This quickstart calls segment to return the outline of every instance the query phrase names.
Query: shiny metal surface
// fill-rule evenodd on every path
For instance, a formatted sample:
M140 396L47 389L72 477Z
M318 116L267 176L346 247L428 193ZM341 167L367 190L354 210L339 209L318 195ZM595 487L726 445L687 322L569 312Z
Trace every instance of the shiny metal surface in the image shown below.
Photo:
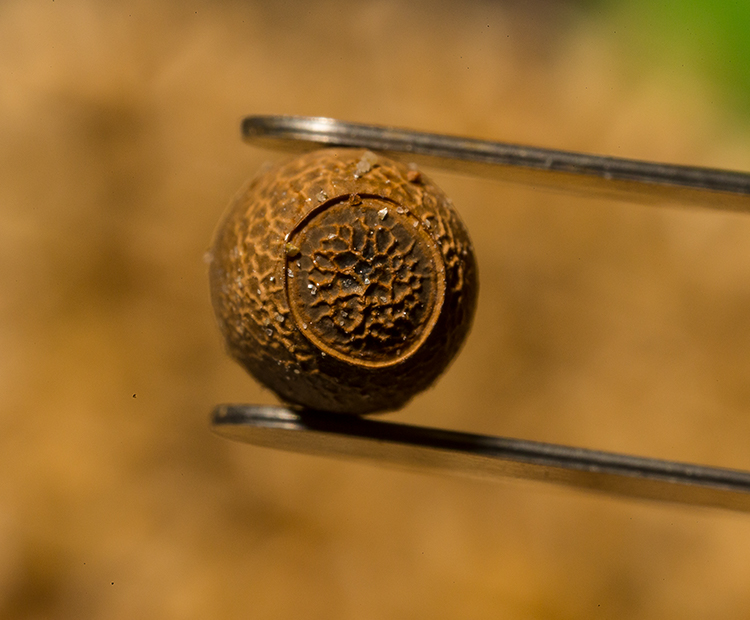
M223 437L265 447L312 454L359 459L384 465L482 478L536 480L620 496L750 512L750 472L733 470L528 441L464 433L336 414L297 411L281 406L219 405L212 414L212 430ZM603 196L640 203L694 206L750 213L750 174L746 173L640 161L537 148L312 117L272 116L249 116L242 123L243 137L250 143L278 150L301 151L328 146L360 147L379 151L394 157L456 171L587 196Z
M318 455L351 458L392 466L472 477L495 479L514 478L541 481L607 493L613 495L750 512L750 472L745 472L522 440L465 433L344 415L295 411L281 406L219 405L212 414L212 431L224 437L260 446Z
M248 142L269 148L295 151L332 146L360 147L380 151L392 157L460 172L587 196L602 196L639 203L688 205L750 213L750 173L659 163L524 146L463 137L421 132L405 129L347 122L329 118L270 115L246 117L242 124L243 137Z

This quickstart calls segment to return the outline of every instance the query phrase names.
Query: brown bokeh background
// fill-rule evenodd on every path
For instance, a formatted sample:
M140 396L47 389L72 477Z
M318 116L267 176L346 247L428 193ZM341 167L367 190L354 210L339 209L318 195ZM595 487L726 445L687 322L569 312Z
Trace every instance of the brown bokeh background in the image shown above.
M210 434L207 413L218 402L275 402L224 355L209 303L204 250L231 195L273 154L241 144L239 119L250 112L323 115L599 153L750 170L750 128L725 108L713 87L691 73L633 61L616 39L617 20L593 8L561 3L400 3L395 0L355 3L137 2L8 0L0 7L0 618L746 618L750 612L750 519L743 515L614 499L528 483L494 484L400 472L234 444ZM430 174L454 200L474 237L482 283L476 326L462 354L438 385L391 418L414 423L750 469L750 217L575 198L436 172Z

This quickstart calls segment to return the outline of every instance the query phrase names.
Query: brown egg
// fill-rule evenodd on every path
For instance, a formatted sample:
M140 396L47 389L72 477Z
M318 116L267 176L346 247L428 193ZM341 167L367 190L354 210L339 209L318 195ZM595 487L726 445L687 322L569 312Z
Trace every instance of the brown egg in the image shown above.
M256 378L288 403L316 410L362 414L400 408L415 394L431 385L455 356L467 335L474 313L478 286L475 259L468 234L447 196L414 168L364 150L328 148L285 161L262 173L237 197L217 230L211 254L210 280L213 305L230 354Z

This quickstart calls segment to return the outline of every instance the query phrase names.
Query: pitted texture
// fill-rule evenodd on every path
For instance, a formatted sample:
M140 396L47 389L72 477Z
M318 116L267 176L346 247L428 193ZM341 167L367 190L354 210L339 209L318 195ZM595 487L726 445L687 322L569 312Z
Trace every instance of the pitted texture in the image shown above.
M314 343L323 350L358 363L386 364L394 362L409 354L431 330L442 299L442 280L437 277L436 261L441 261L430 238L422 231L418 221L401 207L385 201L357 197L325 208L292 236L291 245L294 256L289 255L290 270L287 284L290 304L297 323Z
M284 400L311 408L342 412L365 413L398 408L435 380L457 352L470 326L476 300L476 269L469 236L447 197L415 170L364 150L329 149L310 153L275 166L259 176L237 198L217 231L211 255L211 291L217 317L231 355Z

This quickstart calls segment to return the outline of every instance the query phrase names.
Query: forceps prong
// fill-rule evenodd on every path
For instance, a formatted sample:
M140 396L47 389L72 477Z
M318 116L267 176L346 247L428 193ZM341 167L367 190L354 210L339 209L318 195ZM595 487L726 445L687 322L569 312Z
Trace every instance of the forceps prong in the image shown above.
M331 146L359 147L379 151L393 157L471 174L586 196L601 196L642 203L667 203L697 206L750 213L750 173L659 163L533 147L390 127L348 122L322 117L310 117L268 115L246 117L241 124L244 140L254 144L280 150L301 150Z
M282 406L222 405L213 410L212 429L218 435L256 445L310 454L352 458L405 468L492 479L514 478L543 481L622 496L750 512L750 472L746 472L507 438L480 435L388 422L344 414L298 411Z

